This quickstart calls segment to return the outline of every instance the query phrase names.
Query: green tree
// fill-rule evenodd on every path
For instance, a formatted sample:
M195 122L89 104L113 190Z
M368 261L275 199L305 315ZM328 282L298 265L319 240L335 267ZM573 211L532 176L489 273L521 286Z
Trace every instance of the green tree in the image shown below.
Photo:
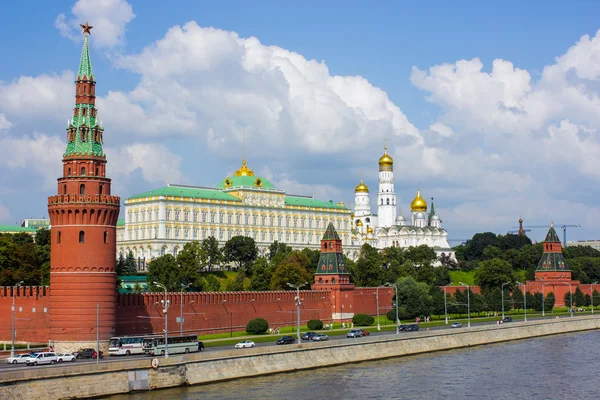
M498 247L490 245L484 249L482 257L485 260L490 260L496 258L500 258L502 254L502 251Z
M177 255L176 259L178 264L182 282L191 285L189 289L193 291L200 290L206 281L202 278L201 271L207 260L206 254L200 243L196 241L185 243L185 244L182 250Z
M209 274L204 277L204 290L208 292L216 292L220 291L221 287L219 280L213 275Z
M429 293L431 297L431 313L435 315L444 315L445 311L444 296L444 292L440 287L436 285L431 285ZM447 295L446 301L449 299Z
M35 236L35 242L37 246L48 246L50 245L51 237L51 233L49 229L43 227L39 229L38 229Z
M537 305L536 303L537 303L536 297L532 293L528 291L526 294L527 305L527 309L529 310L532 309L536 309ZM540 307L541 309L541 305L540 303Z
M12 235L12 240L15 245L19 246L27 244L33 244L34 242L33 236L27 233L23 232L22 232L17 233Z
M271 284L271 280L274 270L273 266L268 262L266 258L260 256L253 264L251 270L251 274L250 281L249 290L256 291L266 291L270 290Z
M126 270L125 272L126 267L125 258L123 255L123 253L120 253L116 263L117 274L118 276L122 276L125 275Z
M483 258L483 253L486 247L491 246L500 247L500 241L496 235L496 234L489 232L483 233L478 233L474 235L472 239L468 241L463 252L463 256L466 261L479 261Z
M274 241L269 247L268 260L276 265L284 259L293 249L286 244L282 242Z
M149 287L154 291L161 291L162 289L152 283L156 281L166 286L168 291L179 291L182 283L180 275L179 267L175 258L170 254L166 254L162 256L154 258L148 265L147 280Z
M512 302L515 309L519 310L523 308L524 304L524 298L523 293L518 285L513 289L512 298Z
M420 316L426 316L430 315L432 308L432 297L429 292L430 292L429 287L426 283L418 282L413 277L406 277L404 278L400 278L396 283L398 291L398 297L399 315L400 319L411 319Z
M573 301L576 307L584 307L585 305L585 297L583 293L579 287L577 287L573 296Z
M533 305L533 309L536 311L542 311L543 295L542 293L537 292L534 294L535 300L535 304Z
M488 311L492 311L499 312L502 310L502 294L500 288L490 288L485 291L483 295L485 304ZM508 294L505 292L505 301Z
M320 251L307 248L304 248L301 253L308 259L308 265L307 269L310 273L315 274L320 256Z
M438 279L438 275L435 268L430 264L425 264L416 268L416 275L415 277L417 281L425 283L429 285L435 285ZM449 280L449 275L448 278Z
M209 236L209 237L203 240L201 245L206 257L206 267L209 272L213 270L213 268L220 266L223 260L223 255L221 250L219 247L218 242L213 236Z
M593 290L592 298L593 302L594 309L596 309L599 305L600 307L600 292L596 291L598 290Z
M244 289L245 276L244 272L240 271L239 271L233 280L229 280L226 287L226 291L231 292L239 291L243 291Z
M382 284L383 270L381 267L382 263L380 254L376 249L368 244L364 244L361 248L361 250L359 258L354 266L349 266L349 270L353 282L360 287L374 287Z
M592 257L596 258L600 257L600 251L595 249L590 246L568 246L563 249L563 254L566 259L572 259L582 257Z
M572 296L570 292L566 292L563 299L566 307L570 307L569 308L574 306L575 300L574 296ZM571 300L573 300L573 304L572 305Z
M244 236L234 236L226 242L223 251L226 262L232 262L237 267L238 271L242 271L249 274L252 264L256 259L258 255L258 251L254 239Z
M412 262L414 266L419 267L428 265L432 265L437 258L437 256L434 249L427 245L421 245L417 247L409 247L405 252L405 257Z
M307 282L311 283L311 275L306 270L306 269L297 263L282 263L276 267L271 279L271 290L289 290L290 288L286 283L293 283L291 284L301 285ZM310 287L308 286L304 286L307 291Z
M125 264L124 275L135 275L137 272L137 262L132 251L130 250L126 257Z
M524 246L532 244L531 240L526 236L520 236L516 234L507 234L503 236L501 235L498 237L499 241L499 248L504 251L511 249L519 249Z
M553 310L555 303L555 296L553 292L551 292L546 296L544 304L545 310L545 311L549 312Z
M506 261L496 258L481 262L479 267L475 272L474 280L475 284L479 285L482 289L484 291L488 289L501 287L502 284L506 282L513 282L515 278L512 268Z

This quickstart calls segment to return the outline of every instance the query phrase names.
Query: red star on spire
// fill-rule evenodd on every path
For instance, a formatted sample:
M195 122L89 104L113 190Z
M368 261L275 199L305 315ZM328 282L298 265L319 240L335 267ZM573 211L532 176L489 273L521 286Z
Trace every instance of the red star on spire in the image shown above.
M82 34L90 34L91 36L91 30L93 27L88 24L88 21L86 21L85 24L80 24L80 25L82 28Z

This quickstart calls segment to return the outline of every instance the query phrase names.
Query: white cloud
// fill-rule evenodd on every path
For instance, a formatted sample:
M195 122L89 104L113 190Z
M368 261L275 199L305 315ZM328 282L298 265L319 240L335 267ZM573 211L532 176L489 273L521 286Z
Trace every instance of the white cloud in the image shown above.
M141 75L140 84L129 93L113 93L101 101L102 107L119 124L131 127L128 132L139 135L189 135L202 138L220 154L241 142L242 132L246 132L248 145L256 154L299 158L303 152L318 153L339 153L360 147L370 146L378 140L380 144L386 136L391 138L405 136L420 140L419 133L397 106L392 103L384 91L372 86L364 77L332 76L325 63L306 59L302 55L274 46L265 46L255 38L240 38L236 33L198 26L194 21L184 25L172 27L164 37L138 54L125 55L118 60L118 65Z
M37 133L31 136L27 135L18 138L12 137L0 138L0 166L4 167L13 172L27 177L32 172L43 177L43 183L45 188L49 189L55 187L57 178L61 173L61 161L65 146L58 138L49 136L41 133Z
M35 118L35 123L39 123L40 118L46 118L56 120L62 120L66 123L67 118L71 117L71 110L74 105L74 74L70 71L66 71L58 75L49 75L43 74L35 77L29 76L23 76L9 82L0 80L0 112L8 116L11 120L18 119L22 120Z
M3 129L7 129L12 125L8 119L3 115L5 114L0 113L0 130Z
M14 223L14 220L8 208L6 208L0 201L0 223L6 224L10 224Z
M164 146L150 143L136 143L117 148L106 148L107 157L110 161L110 166L111 174L115 180L119 179L126 182L135 171L139 170L143 178L148 182L161 183L184 183L184 177L180 170L180 166L182 161L181 157L172 153Z
M60 32L64 36L74 40L80 40L82 36L77 33L81 30L79 25L87 21L95 28L92 31L92 36L95 45L105 48L110 48L121 45L125 42L125 34L126 26L135 16L131 6L126 0L78 0L71 10L71 16L68 17L64 14L59 14L55 20L55 26Z

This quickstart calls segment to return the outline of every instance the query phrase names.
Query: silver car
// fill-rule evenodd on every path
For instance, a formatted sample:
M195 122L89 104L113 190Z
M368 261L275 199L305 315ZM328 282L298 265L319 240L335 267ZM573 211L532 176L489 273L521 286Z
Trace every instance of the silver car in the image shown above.
M27 354L23 354L15 355L14 357L10 357L7 359L7 363L10 364L17 364L26 363L27 358L28 358L32 355L28 353Z
M58 359L55 353L51 352L43 352L39 353L33 353L30 357L26 359L25 363L28 365L32 365L53 364L57 363Z
M314 336L313 336L312 340L315 341L327 341L329 339L328 335L324 334L318 334Z
M74 355L67 353L60 353L62 354L57 354L57 358L59 363L62 362L75 362L76 357Z

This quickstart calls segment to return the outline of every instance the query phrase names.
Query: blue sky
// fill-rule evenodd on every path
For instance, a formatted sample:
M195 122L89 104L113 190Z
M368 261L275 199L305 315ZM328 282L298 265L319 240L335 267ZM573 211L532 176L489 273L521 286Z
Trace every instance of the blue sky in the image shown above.
M395 159L396 187L404 216L419 184L425 197L436 197L436 207L451 238L460 239L485 230L504 234L522 216L527 224L576 223L584 227L570 232L570 239L593 239L599 237L600 210L598 206L600 101L600 39L597 35L600 3L592 1L416 2L316 2L168 1L81 0L5 4L0 19L0 113L0 223L13 223L23 218L47 215L45 197L54 193L64 142L64 124L73 105L73 72L77 67L82 43L76 24L87 18L94 27L91 43L100 117L106 127L105 142L114 189L122 198L172 182L212 186L237 169L241 155L241 131L247 132L249 166L284 190L351 203L361 169L374 197L377 189L377 163L385 136L389 138L390 152ZM540 239L545 232L536 229L531 236Z

